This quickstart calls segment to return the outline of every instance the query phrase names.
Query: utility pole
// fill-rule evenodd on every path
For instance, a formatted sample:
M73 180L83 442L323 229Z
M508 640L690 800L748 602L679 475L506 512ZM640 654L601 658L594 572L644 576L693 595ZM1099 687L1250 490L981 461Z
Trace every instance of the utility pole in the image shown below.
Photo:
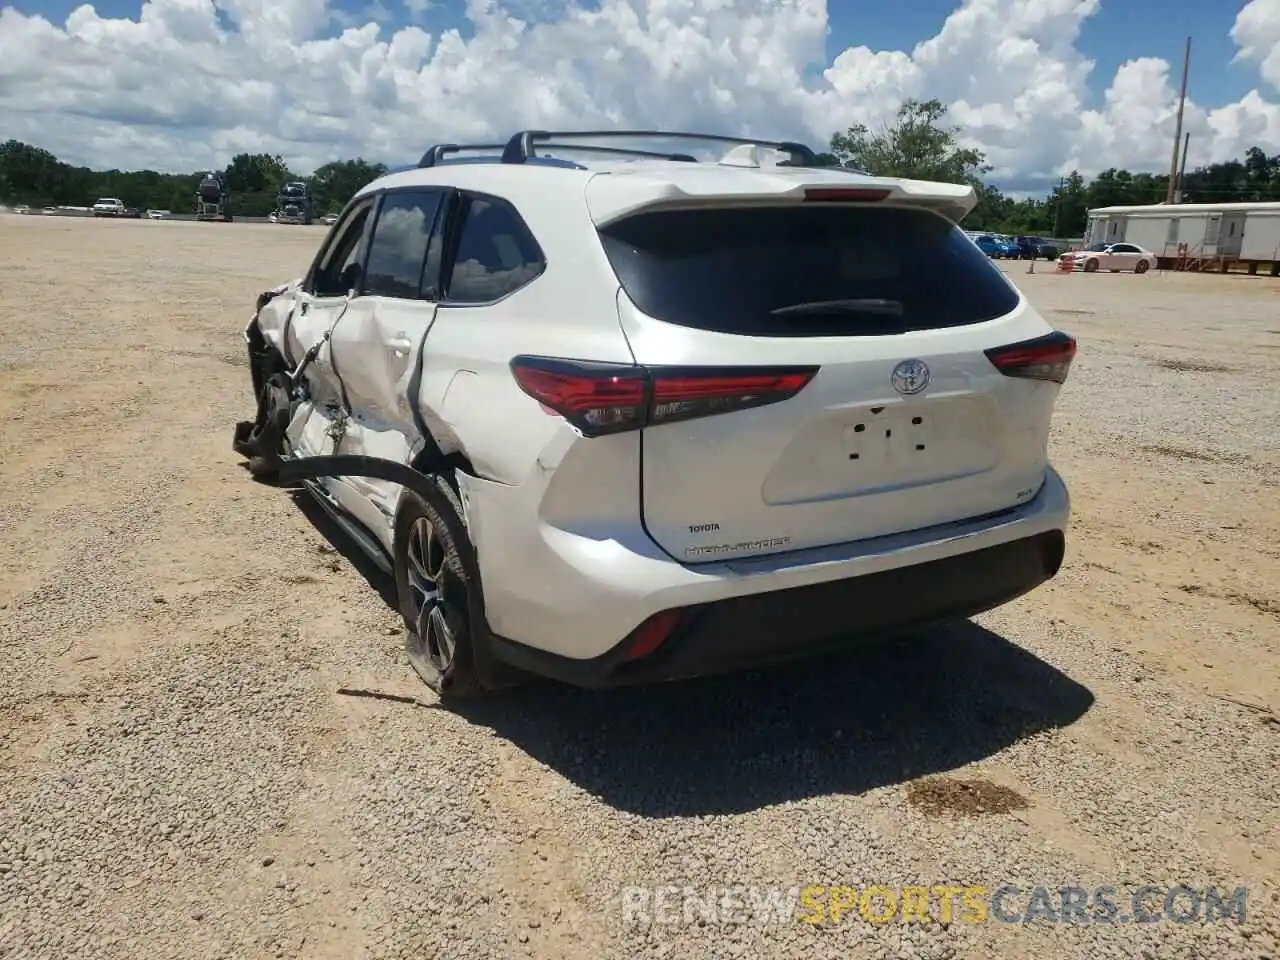
M1177 181L1177 202L1182 203L1183 187L1185 179L1185 170L1189 145L1189 139L1190 135L1188 131L1184 137L1182 153Z
M1166 203L1175 203L1176 182L1178 174L1179 148L1181 144L1184 112L1187 88L1191 42L1191 36L1187 37L1185 49L1180 98L1179 103L1171 164L1169 174L1169 182Z
M1058 190L1057 201L1055 204L1055 210L1053 228L1053 239L1056 240L1060 235L1059 230L1061 209L1062 205L1066 181L1066 177L1060 177Z

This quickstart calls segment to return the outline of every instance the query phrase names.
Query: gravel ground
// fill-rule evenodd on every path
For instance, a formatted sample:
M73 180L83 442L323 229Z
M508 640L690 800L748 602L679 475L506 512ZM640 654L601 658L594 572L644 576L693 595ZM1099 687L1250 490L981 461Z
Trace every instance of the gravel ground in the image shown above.
M1079 336L1082 351L1062 398L1051 449L1074 494L1067 565L1052 584L977 621L830 662L642 690L590 694L541 683L460 712L442 711L409 670L385 586L303 499L249 483L229 445L232 423L251 412L239 333L257 291L302 271L319 234L239 225L117 222L0 216L0 956L18 958L648 958L1275 957L1280 928L1280 454L1279 450L1280 282L1252 277L1067 275L1003 267L1050 319ZM1000 885L1118 887L1121 913L1139 884L1247 887L1245 922L1124 924L866 923L854 913L838 924L735 922L729 917L627 918L623 889L674 884L706 894L724 886Z

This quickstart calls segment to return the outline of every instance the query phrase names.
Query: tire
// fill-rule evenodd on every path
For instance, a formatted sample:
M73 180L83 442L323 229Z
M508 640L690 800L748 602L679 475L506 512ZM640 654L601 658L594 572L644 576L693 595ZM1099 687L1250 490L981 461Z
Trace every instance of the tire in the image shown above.
M483 603L474 551L462 519L462 510L456 491L439 475L432 477L437 495L427 498L407 489L396 518L393 555L397 602L406 627L406 651L411 664L426 685L444 701L477 696L486 692L477 672L471 625L483 622Z
M1138 274L1143 274L1149 270L1150 264L1145 260L1144 259L1135 265L1134 273Z
M1099 267L1099 261L1092 258L1087 260L1084 267L1085 272L1097 272Z

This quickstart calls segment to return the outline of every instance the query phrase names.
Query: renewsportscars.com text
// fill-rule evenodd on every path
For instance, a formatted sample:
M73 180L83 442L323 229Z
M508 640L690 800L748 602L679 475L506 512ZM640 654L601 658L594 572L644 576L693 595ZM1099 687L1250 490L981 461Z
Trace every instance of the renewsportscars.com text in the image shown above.
M717 887L667 886L626 888L620 896L624 922L631 925L707 923L773 925L800 923L816 925L911 923L1033 923L1120 924L1245 922L1247 894L1246 888L1199 887L1187 884L1126 887L1103 885L1094 887L1003 884L992 888L984 885L886 886L815 885L799 887L734 885Z

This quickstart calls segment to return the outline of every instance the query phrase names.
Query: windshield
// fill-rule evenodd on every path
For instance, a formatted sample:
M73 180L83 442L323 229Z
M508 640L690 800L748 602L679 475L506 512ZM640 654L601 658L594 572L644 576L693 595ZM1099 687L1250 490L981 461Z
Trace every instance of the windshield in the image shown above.
M1102 252L1106 250L1109 245L1105 243L1096 243L1086 248L1088 252Z

